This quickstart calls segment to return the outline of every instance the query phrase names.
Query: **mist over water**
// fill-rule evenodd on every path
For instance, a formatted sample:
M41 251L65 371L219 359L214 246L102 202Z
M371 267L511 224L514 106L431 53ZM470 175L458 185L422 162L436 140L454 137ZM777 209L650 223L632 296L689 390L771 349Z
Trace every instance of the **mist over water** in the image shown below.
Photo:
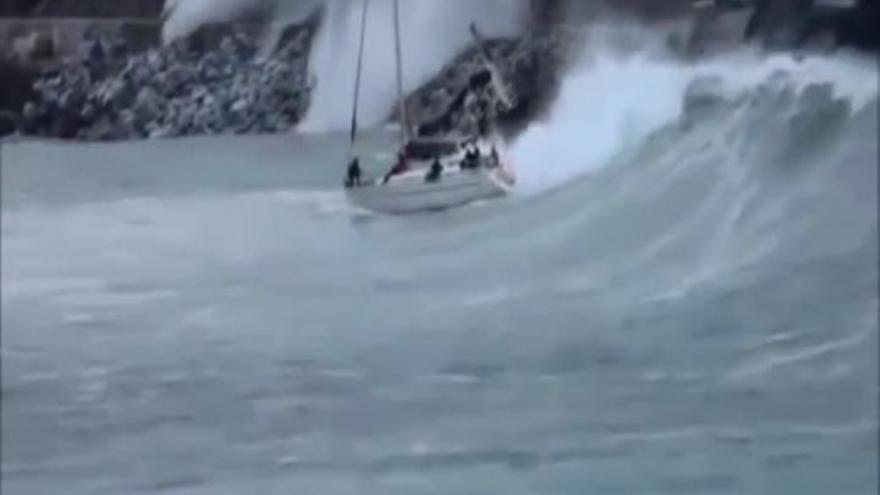
M166 17L162 33L164 42L169 42L191 33L201 25L214 22L224 22L234 20L249 14L258 14L271 20L286 22L300 20L332 0L166 0L164 7Z
M565 77L557 100L547 115L534 123L511 143L508 152L516 165L520 192L535 193L559 186L580 175L593 172L610 163L613 156L642 145L647 136L683 116L687 91L690 85L701 80L711 79L719 96L736 97L781 77L796 91L811 83L827 83L833 85L836 94L850 100L859 108L876 96L877 79L869 60L850 55L831 57L809 57L798 62L786 55L767 56L749 51L723 54L694 63L682 62L658 47L662 40L654 33L644 29L641 42L622 50L601 33L590 36ZM615 30L612 26L600 26L599 33ZM640 28L630 25L628 29L638 32Z
M459 51L472 42L468 27L473 21L489 36L515 33L521 27L523 2L519 0L420 0L400 2L401 36L404 83L404 90L412 90L433 75ZM350 123L356 72L362 2L351 0L332 0L327 3L328 9L324 24L311 54L310 67L317 84L309 111L299 130L311 132L346 129ZM371 0L369 4L359 116L364 125L375 125L387 118L396 97L393 17L391 0Z
M505 150L518 171L518 193L504 200L436 214L389 218L353 211L340 190L346 135L340 132L91 145L30 142L2 146L2 425L4 493L437 493L861 494L876 488L878 298L877 149L878 102L876 61L849 54L802 59L741 51L693 63L677 62L651 42L624 51L593 38L567 74L558 100L544 119L534 123ZM397 136L374 129L363 136L367 150L388 152ZM338 109L326 102L325 125L346 113L352 86L346 85ZM377 98L393 85L393 73L369 90Z
M687 73L672 62L657 61L635 55L622 59L601 53L583 60L564 81L558 100L546 120L534 123L513 144L510 154L516 166L521 192L532 193L561 185L580 174L602 168L620 149L638 144L651 132L663 125L672 122L681 112L682 97L689 80ZM545 163L554 163L560 166L547 167Z
M302 18L321 5L325 10L324 18L310 55L310 75L315 84L309 111L299 127L300 132L322 132L347 129L351 120L363 0L301 0L294 2L273 2L266 0L169 0L168 11L172 13L164 26L163 37L168 41L190 32L203 23L227 20L249 11L260 11L276 18L289 20ZM486 36L510 35L519 31L525 18L526 1L522 0L418 0L400 2L401 36L404 84L404 91L412 90L432 76L460 50L473 42L468 26L474 21ZM396 81L392 0L369 0L359 116L363 126L378 125L388 117L396 97Z
M166 0L164 8L167 18L163 26L162 36L164 41L168 42L186 35L190 33L203 24L214 22L221 22L233 19L245 12L265 2L258 0Z

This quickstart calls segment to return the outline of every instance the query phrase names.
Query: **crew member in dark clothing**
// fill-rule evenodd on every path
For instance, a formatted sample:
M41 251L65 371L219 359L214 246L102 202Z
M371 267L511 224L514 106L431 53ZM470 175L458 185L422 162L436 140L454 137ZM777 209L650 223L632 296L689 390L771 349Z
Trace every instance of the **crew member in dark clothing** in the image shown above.
M462 170L466 170L475 168L476 162L475 155L473 149L470 144L468 144L463 158L460 167Z
M442 174L443 168L438 157L435 157L425 178L426 182L436 182L440 180Z
M479 136L486 137L489 133L490 127L488 115L488 108L484 108L482 104L485 102L481 102L481 108L478 114L477 119L477 128Z
M346 186L350 188L361 185L361 169L359 165L359 159L355 156L348 167L347 173Z
M395 164L383 179L383 183L387 183L393 175L398 175L406 172L409 168L407 161L403 154L404 153L398 153L397 160Z
M500 158L497 149L493 144L490 154L489 164L489 168L499 167L500 163Z
M473 143L469 152L470 157L469 159L471 166L470 168L474 169L478 169L480 166L482 157L478 146L474 143Z
M476 144L474 144L471 151L471 168L476 169L480 167L481 161L481 156L480 151Z

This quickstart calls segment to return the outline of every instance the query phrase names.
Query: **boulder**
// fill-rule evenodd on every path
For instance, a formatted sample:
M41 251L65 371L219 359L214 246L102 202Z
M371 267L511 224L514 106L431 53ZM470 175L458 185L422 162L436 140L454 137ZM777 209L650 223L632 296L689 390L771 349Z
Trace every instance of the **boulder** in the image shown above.
M41 31L34 30L16 38L12 42L12 48L11 52L14 57L21 61L38 61L51 59L55 54L55 44L54 40L49 33Z
M45 74L33 84L34 92L23 127L30 134L67 138L106 140L163 137L234 132L279 132L294 126L307 109L308 95L306 84L306 39L313 35L306 26L298 36L294 27L287 27L287 35L267 54L257 56L261 37L251 24L202 29L191 37L135 54L128 54L119 44L115 34L95 32L83 41L77 61Z
M491 83L491 75L482 61L480 53L476 46L469 47L443 68L437 76L410 94L406 100L407 116L419 135L431 135L455 132L466 134L488 130L493 127L508 135L517 133L528 122L547 108L558 87L560 73L567 60L568 50L572 45L573 33L563 30L534 32L520 38L487 40L487 47L514 102L513 108L503 108ZM397 118L395 109L391 118Z
M748 23L744 35L747 40L753 40L770 49L806 48L828 50L841 46L850 46L867 50L877 50L880 46L880 32L877 28L880 23L880 7L876 1L864 0L843 3L814 0L756 0L755 10Z
M17 119L13 113L9 111L0 111L0 138L15 133L19 126L18 125Z
M34 98L35 94L33 88L34 82L39 76L39 71L31 65L21 63L11 58L5 57L0 53L0 111L7 111L18 114L22 111L23 103Z

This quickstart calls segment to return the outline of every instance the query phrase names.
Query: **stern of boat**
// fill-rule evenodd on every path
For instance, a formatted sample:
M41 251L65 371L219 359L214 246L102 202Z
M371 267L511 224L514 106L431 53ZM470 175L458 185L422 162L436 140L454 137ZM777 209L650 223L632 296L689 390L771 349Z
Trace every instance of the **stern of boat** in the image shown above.
M493 138L490 142L490 147L494 147L498 153L499 161L498 166L490 169L490 175L496 183L497 183L507 192L515 186L516 182L516 178L515 169L511 160L502 141L497 138Z

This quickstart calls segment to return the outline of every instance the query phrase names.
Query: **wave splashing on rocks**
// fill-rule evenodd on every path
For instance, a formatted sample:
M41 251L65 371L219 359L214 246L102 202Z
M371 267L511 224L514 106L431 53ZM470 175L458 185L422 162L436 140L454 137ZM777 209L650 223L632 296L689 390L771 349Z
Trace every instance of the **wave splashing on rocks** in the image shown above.
M22 128L25 134L81 140L111 140L230 133L282 132L294 126L307 109L310 89L306 81L308 49L312 31L309 26L295 25L287 27L274 49L260 51L260 30L245 25L208 27L183 40L137 54L121 53L115 40L102 38L85 41L79 59L35 81L36 99L26 104L23 111Z

